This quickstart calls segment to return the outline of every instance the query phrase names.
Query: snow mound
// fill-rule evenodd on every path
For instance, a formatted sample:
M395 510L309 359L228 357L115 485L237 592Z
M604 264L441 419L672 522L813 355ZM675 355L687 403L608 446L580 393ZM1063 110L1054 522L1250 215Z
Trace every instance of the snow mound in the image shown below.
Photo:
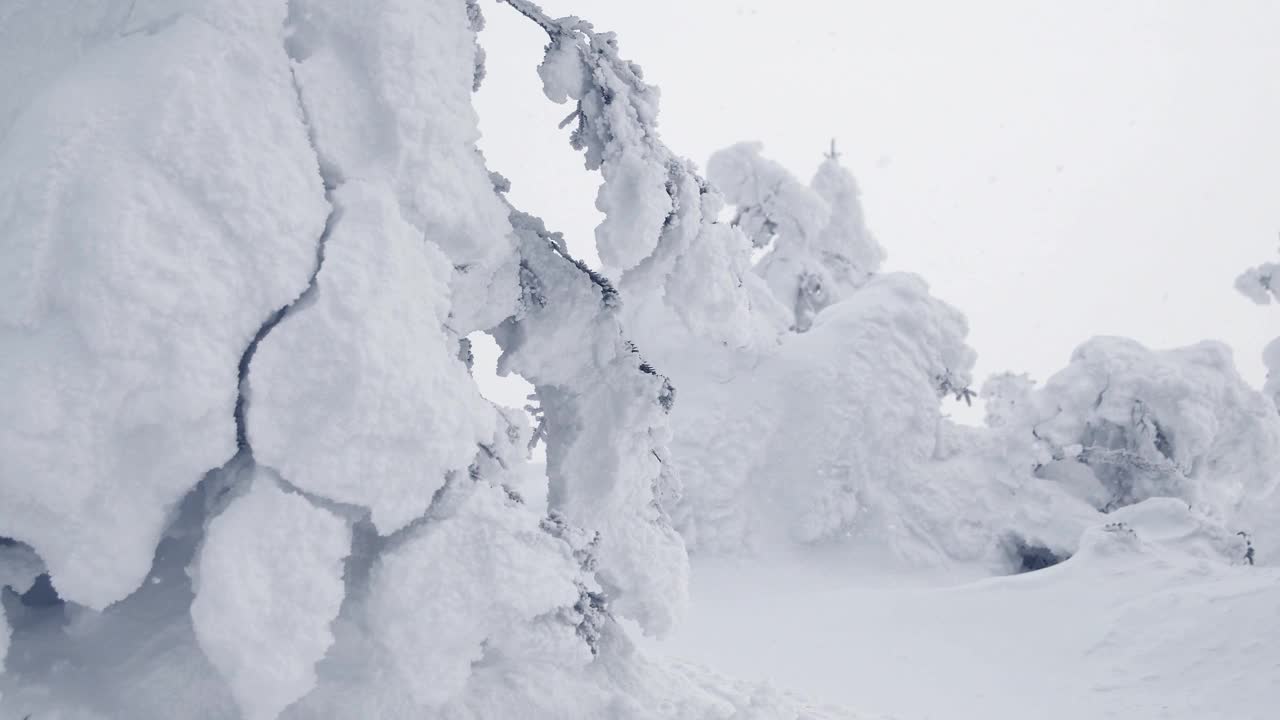
M373 639L387 649L398 675L416 701L426 708L436 710L463 691L477 664L507 663L515 668L567 655L584 665L592 655L578 637L576 627L558 612L578 602L577 567L568 546L542 531L534 514L520 511L502 489L481 484L454 501L458 508L410 534L380 557L372 572L366 616Z
M1104 525L1090 527L1081 538L1078 558L1082 560L1128 551L1167 556L1176 555L1186 560L1208 561L1216 564L1241 565L1248 563L1246 539L1242 534L1232 533L1206 515L1175 498L1151 498L1108 514Z
M296 494L284 492L268 473L259 470L248 490L210 523L192 575L194 596L190 611L196 639L201 649L226 680L247 720L273 720L285 707L304 695L316 685L314 667L334 640L329 628L343 599L343 561L350 549L350 532L345 521Z

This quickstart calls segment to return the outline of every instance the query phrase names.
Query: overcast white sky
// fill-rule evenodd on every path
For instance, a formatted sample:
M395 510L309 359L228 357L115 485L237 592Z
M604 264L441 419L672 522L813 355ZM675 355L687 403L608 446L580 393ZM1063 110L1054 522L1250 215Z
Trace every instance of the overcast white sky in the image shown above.
M1215 337L1233 345L1241 372L1254 384L1262 382L1261 347L1280 332L1280 309L1255 306L1232 290L1233 279L1246 267L1277 258L1280 231L1280 2L1048 1L894 2L798 0L545 0L551 14L578 14L619 35L621 48L662 91L661 133L669 146L701 164L715 150L740 140L762 140L766 153L807 181L833 136L862 187L869 222L889 254L888 269L916 271L969 318L979 377L1007 368L1043 380L1066 363L1073 348L1093 334L1125 335L1159 348ZM576 252L590 260L597 176L586 172L556 125L571 109L545 100L535 71L546 36L507 7L485 1L489 76L477 99L488 163L514 181L513 200L567 234Z

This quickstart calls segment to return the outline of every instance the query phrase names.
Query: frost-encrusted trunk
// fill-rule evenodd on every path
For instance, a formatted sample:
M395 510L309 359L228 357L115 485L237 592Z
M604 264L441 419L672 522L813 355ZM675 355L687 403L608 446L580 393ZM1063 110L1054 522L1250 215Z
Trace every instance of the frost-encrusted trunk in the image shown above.
M494 334L503 350L499 372L518 372L535 385L540 414L539 436L547 442L548 508L574 525L597 533L598 576L614 608L656 633L666 632L681 614L687 583L687 559L683 542L670 524L664 505L670 506L678 491L666 460L669 430L666 416L675 398L669 381L644 362L636 348L625 337L617 318L621 299L608 281L576 264L536 218L514 212L512 218L520 241L522 299L520 311Z

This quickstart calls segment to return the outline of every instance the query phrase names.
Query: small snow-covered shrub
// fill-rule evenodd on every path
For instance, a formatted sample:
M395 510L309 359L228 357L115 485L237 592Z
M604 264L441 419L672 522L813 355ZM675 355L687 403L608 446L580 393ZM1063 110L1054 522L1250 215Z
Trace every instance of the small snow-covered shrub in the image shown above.
M1029 430L1051 457L1040 472L1046 477L1065 477L1071 467L1086 467L1102 492L1093 494L1099 510L1110 511L1152 497L1177 497L1225 521L1241 513L1247 500L1267 497L1280 479L1272 472L1280 461L1280 421L1264 398L1237 375L1227 347L1207 342L1177 350L1153 352L1130 340L1097 338L1077 349L1069 366L1054 376L1034 396Z

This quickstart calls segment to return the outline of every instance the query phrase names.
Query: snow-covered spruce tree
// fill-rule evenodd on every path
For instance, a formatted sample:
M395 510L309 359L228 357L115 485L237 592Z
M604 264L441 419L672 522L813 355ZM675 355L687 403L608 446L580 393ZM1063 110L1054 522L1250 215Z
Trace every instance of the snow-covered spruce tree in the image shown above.
M991 430L962 428L940 416L939 395L966 394L973 353L964 345L964 318L931 297L919 279L895 274L873 275L883 256L865 226L852 179L830 154L811 187L842 188L843 192L813 192L759 153L759 145L741 144L713 156L709 176L737 206L734 225L767 253L755 268L789 317L775 345L758 341L738 364L671 363L682 401L673 414L673 454L684 484L684 497L675 514L688 543L696 549L723 550L775 544L780 535L805 542L838 539L863 547L880 545L909 560L1005 558L1025 553L1064 557L1074 551L1085 528L1100 521L1099 513L1161 495L1186 499L1210 522L1248 528L1275 484L1276 426L1234 371L1225 349L1211 343L1180 351L1154 354L1128 341L1098 340L1079 350L1072 365L1038 392L1027 379L1008 378L988 384ZM806 292L806 278L820 275L825 298Z
M833 152L824 160L810 188L796 181L784 168L760 156L758 144L740 144L714 155L708 166L713 185L737 206L733 226L740 251L768 250L743 284L765 290L748 294L753 340L720 356L696 337L679 339L700 352L663 357L681 395L673 414L673 457L685 490L674 515L687 543L701 551L759 550L791 542L835 541L869 548L880 547L911 562L935 562L951 558L978 559L996 551L1000 517L1009 514L1009 485L1022 482L1010 463L969 453L959 461L950 423L941 415L940 398L967 389L974 354L965 344L966 325L961 314L932 297L918 276L878 272L884 253L866 227L854 180ZM630 327L646 327L643 317Z
M1280 262L1268 262L1247 270L1237 278L1235 286L1244 295L1258 304L1265 305L1273 301L1280 303ZM1263 360L1268 373L1262 390L1276 405L1280 410L1280 336L1266 346L1263 351Z
M483 77L479 8L465 0L131 2L51 0L0 12L0 259L0 372L12 394L0 431L0 583L6 587L0 629L0 715L88 718L246 717L646 718L819 717L786 697L687 668L658 665L631 647L613 618L622 614L659 633L677 618L684 591L685 550L663 514L677 483L666 455L671 386L629 343L617 293L603 279L572 259L538 221L507 206L477 150L471 92ZM608 262L652 283L691 287L699 256L720 269L728 228L677 232L653 194L630 195L622 186L653 177L695 217L705 189L654 145L644 152L597 136L609 219L600 235ZM550 482L546 509L508 489L527 461L528 422L483 400L462 359L467 334L492 331L504 346L503 366L525 374L537 386ZM617 60L614 43L576 20L550 22L531 6L515 3L600 58L595 67L609 82L638 82L638 69ZM679 312L703 329L740 310L738 282L724 281ZM583 132L605 128L593 119L617 112L600 98L583 100ZM626 106L639 112L646 94L638 83Z
M1268 529L1280 498L1280 417L1274 411L1273 370L1261 394L1249 386L1236 371L1229 347L1211 341L1173 350L1153 351L1127 338L1099 337L1086 342L1074 352L1068 365L1039 388L1026 376L1006 374L991 377L983 387L988 429L975 447L1000 453L1014 466L1030 467L1036 476L1112 519L1116 516L1180 524L1232 562L1244 562L1246 538L1251 538L1268 557L1280 549L1280 537ZM1076 551L1082 529L1096 522L1074 502L1051 496L1049 504L1024 500L1010 529L1012 540L1031 543L1062 555ZM1280 267L1267 264L1246 272L1236 283L1241 292L1264 304L1274 295L1271 279ZM1019 492L1042 492L1045 488L1033 482L1022 486ZM1280 342L1269 345L1266 360L1271 358Z
M1280 419L1268 401L1237 374L1228 348L1212 341L1167 351L1152 351L1131 340L1105 337L1092 339L1076 350L1069 365L1036 391L1008 378L989 388L989 402L1003 400L991 408L989 422L1002 437L1024 436L1038 476L1054 482L1101 511L1108 512L1155 497L1180 498L1213 521L1232 529L1258 529L1267 545L1274 541L1258 524L1260 510L1274 499L1280 457Z
M739 205L739 223L720 223L721 196L663 144L656 130L657 94L634 65L620 57L613 37L576 18L554 19L524 0L509 2L544 29L550 41L539 72L550 100L574 104L571 141L602 179L596 205L606 216L595 237L604 270L624 299L619 315L629 336L652 363L671 377L680 395L671 412L672 452L665 460L678 469L684 493L674 511L685 541L706 549L739 548L776 536L810 541L898 526L902 509L895 481L912 461L932 455L940 391L965 388L973 354L963 345L964 323L958 314L930 297L919 279L898 274L868 286L883 254L863 224L855 183L832 154L809 189L797 184L779 167L749 156L780 190L777 202L734 184L752 169L723 177L724 192ZM828 328L805 341L795 334L799 276L813 275L805 329L820 308L867 285L859 301L831 314ZM744 228L765 245L778 233L777 254L803 266L789 276L779 269L777 288L750 263L752 247ZM885 373L902 379L886 383Z
M644 83L637 67L619 57L614 38L575 18L552 19L524 0L510 2L545 30L550 40L539 72L550 100L574 104L572 142L603 178L596 204L606 217L595 234L600 257L623 298L622 323L643 354L672 379L680 397L672 412L672 462L679 471L684 493L674 512L685 542L707 549L741 548L777 535L807 541L901 526L903 492L895 483L909 465L932 455L940 393L965 388L974 355L963 343L965 325L959 314L932 298L918 277L894 274L869 283L884 254L864 226L855 183L832 154L809 189L799 185L781 168L760 159L749 146L738 153L743 170L720 172L724 193L740 206L737 224L718 223L722 199L692 168L663 145L656 131L657 92ZM818 279L808 286L830 285L809 307L812 312L847 294L851 301L838 313L829 308L826 330L795 335L799 277L806 272ZM792 274L779 269L777 288L750 264L752 245L744 230L765 246L778 234L777 255L804 265ZM769 176L749 188L753 171ZM929 538L930 554L947 542ZM712 179L722 163L712 159Z
M857 290L879 269L885 254L866 226L855 179L840 163L834 144L808 188L795 180L784 168L760 155L762 147L759 143L742 143L714 154L708 165L710 180L725 193L726 199L738 207L734 223L748 235L755 247L769 250L754 269L765 279L774 295L792 310L791 328L801 332L809 330L816 312Z

